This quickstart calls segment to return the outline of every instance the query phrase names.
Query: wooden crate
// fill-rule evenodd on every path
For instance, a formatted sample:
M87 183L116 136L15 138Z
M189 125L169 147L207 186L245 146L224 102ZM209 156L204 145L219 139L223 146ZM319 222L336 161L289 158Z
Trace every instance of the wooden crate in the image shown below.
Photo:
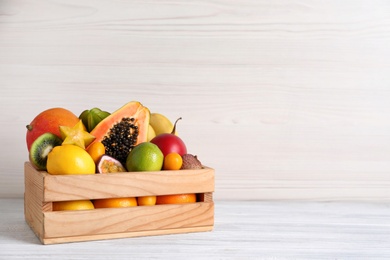
M214 190L214 170L208 167L198 170L165 171L153 172L120 173L85 175L51 175L46 172L35 170L30 163L25 162L25 182L24 209L26 221L43 244L51 244L71 242L155 235L208 231L212 230L214 225L214 204L212 194ZM61 201L123 197L135 197L153 195L180 194L182 193L197 193L198 201L195 203L129 207L131 208L105 208L77 211L52 211L52 202Z

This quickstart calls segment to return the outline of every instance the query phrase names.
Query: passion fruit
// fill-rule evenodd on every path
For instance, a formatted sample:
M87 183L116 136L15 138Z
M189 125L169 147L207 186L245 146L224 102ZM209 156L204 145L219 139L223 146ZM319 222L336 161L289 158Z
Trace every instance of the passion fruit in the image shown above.
M97 172L100 173L111 173L122 172L126 172L126 170L122 164L117 160L112 157L107 155L103 155L99 161L97 167Z

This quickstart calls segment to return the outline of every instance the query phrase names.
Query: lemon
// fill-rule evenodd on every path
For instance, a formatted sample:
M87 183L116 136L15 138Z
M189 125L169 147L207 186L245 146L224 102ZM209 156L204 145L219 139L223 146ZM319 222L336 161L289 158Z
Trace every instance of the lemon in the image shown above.
M48 155L47 164L47 172L54 175L73 174L94 174L96 170L95 164L92 158L87 151L78 146L74 145L62 145L54 147Z
M93 203L89 200L81 200L77 201L69 201L53 202L53 211L72 210L83 210L94 209L94 207Z
M164 158L163 154L156 144L148 142L143 142L134 147L130 152L127 158L126 162L126 166L128 171L160 171L162 167Z

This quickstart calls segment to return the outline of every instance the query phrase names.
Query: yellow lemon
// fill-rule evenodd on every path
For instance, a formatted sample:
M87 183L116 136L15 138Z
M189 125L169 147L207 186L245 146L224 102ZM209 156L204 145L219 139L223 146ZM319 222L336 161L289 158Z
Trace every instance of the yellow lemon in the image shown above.
M78 174L95 174L96 169L95 164L92 158L87 151L75 145L63 145L54 147L48 155L47 162L47 173L55 175Z
M94 209L94 205L93 204L90 200L80 200L78 201L69 201L53 202L53 211L74 210L83 210Z

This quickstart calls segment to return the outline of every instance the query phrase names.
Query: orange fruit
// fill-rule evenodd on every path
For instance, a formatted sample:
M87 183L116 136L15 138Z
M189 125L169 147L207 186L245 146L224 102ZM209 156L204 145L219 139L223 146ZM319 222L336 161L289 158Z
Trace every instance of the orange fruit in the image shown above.
M168 153L164 158L163 169L166 170L180 170L181 167L183 162L181 155L177 153Z
M53 211L73 210L83 210L94 209L94 206L90 200L79 200L77 201L69 201L53 202Z
M175 204L192 203L196 202L196 194L192 193L190 194L181 194L169 195L165 195L157 196L156 204L158 205L161 204Z
M134 197L129 197L127 198L117 198L101 199L97 199L93 201L95 208L119 208L128 207L137 206L137 199Z
M156 203L156 196L146 196L142 197L138 197L137 200L139 206L148 206L155 205Z
M31 146L35 139L36 139L40 136L45 133L52 133L56 135L61 138L61 135L59 126L66 126L73 127L78 123L79 119L75 114L68 110L63 108L51 108L43 111L34 118L31 123L26 126L27 130L26 136L26 140L28 151L30 151Z
M97 164L101 158L105 153L105 146L100 142L96 141L89 146L86 151L89 153L93 160L94 160L95 164Z

